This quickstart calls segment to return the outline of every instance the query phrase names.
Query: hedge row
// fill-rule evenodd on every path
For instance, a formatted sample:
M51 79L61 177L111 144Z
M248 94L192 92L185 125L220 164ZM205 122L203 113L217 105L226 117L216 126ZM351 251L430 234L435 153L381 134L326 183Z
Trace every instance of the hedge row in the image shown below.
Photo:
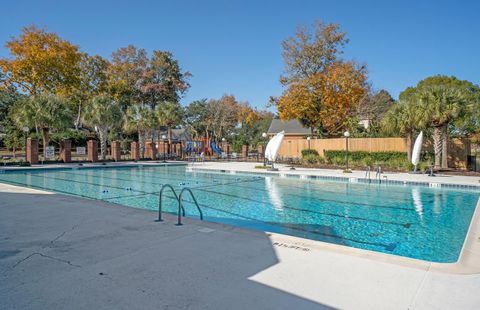
M385 162L403 160L407 158L407 154L403 152L377 152L355 151L349 151L348 154L349 158L352 162L359 161L363 161L367 159L374 162ZM325 158L327 161L331 161L335 158L346 158L346 151L342 150L325 150L324 153Z

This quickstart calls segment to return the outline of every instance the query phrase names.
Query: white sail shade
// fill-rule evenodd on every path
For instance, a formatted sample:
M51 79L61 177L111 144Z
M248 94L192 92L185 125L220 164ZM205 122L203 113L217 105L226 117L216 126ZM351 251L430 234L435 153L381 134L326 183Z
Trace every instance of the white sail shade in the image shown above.
M414 144L413 150L412 153L412 157L411 161L414 166L415 166L419 163L423 141L423 131L421 131L419 135L418 135Z
M277 133L268 143L266 147L265 156L269 161L273 162L275 161L280 147L284 137L284 131L280 131L282 132Z

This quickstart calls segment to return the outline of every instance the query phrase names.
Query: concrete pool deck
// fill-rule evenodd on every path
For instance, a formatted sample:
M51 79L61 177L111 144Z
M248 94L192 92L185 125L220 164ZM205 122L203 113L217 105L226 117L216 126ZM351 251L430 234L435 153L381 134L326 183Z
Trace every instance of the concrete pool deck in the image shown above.
M166 222L155 223L155 212L124 207L112 204L8 185L0 184L0 309L301 309L478 309L480 305L480 274L450 274L433 270L430 264L415 265L392 263L363 255L352 255L337 247L319 242L187 219L184 226L176 227L174 217L166 215Z

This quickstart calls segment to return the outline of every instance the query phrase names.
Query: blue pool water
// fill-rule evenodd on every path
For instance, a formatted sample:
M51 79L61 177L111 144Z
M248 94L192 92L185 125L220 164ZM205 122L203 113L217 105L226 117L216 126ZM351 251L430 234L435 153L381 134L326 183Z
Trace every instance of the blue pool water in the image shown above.
M0 175L0 181L110 202L136 208L158 210L158 192L162 185L168 183L174 186L177 191L186 186L192 189L204 213L206 220L296 236L359 248L437 262L455 262L458 258L480 194L478 191L467 191L417 186L405 186L353 183L334 181L293 179L269 176L230 174L211 172L190 171L184 166L146 166L142 167L7 171ZM165 212L177 213L177 204L172 195L166 193ZM198 210L188 201L185 205L187 216L198 218ZM151 214L153 220L157 214Z

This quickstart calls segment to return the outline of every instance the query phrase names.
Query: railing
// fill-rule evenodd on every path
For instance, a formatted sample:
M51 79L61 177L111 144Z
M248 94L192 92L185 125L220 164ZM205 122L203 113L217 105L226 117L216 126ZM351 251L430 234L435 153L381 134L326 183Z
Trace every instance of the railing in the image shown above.
M365 173L365 179L368 179L369 183L371 182L370 173L371 175L371 167L369 166L367 166Z
M159 221L163 221L162 216L162 198L164 190L170 188L173 193L175 197L175 198L180 204L179 197L173 187L169 184L164 184L161 189L159 195L159 200L158 219L155 221L161 222ZM182 206L182 213L184 217L185 215L185 211Z
M377 166L376 171L375 179L379 181L380 183L381 181L381 176L383 172L382 173L382 169L381 166Z
M180 226L181 224L182 226L181 217L181 211L182 209L184 213L184 209L182 205L182 196L185 191L189 192L199 212L200 216L200 220L203 220L203 212L202 212L198 203L193 193L190 188L186 187L184 187L181 191L178 197L179 206L178 209L178 221L176 225Z
M189 192L199 212L200 216L200 220L203 220L203 213L191 189L186 187L185 187L181 190L180 195L177 195L175 189L169 184L164 184L161 189L159 193L159 200L158 219L155 221L159 222L163 221L162 216L162 203L163 199L162 199L164 191L167 189L171 189L175 197L175 198L178 202L178 221L176 225L180 226L181 224L182 226L181 217L185 215L185 210L182 203L182 196L185 191Z

